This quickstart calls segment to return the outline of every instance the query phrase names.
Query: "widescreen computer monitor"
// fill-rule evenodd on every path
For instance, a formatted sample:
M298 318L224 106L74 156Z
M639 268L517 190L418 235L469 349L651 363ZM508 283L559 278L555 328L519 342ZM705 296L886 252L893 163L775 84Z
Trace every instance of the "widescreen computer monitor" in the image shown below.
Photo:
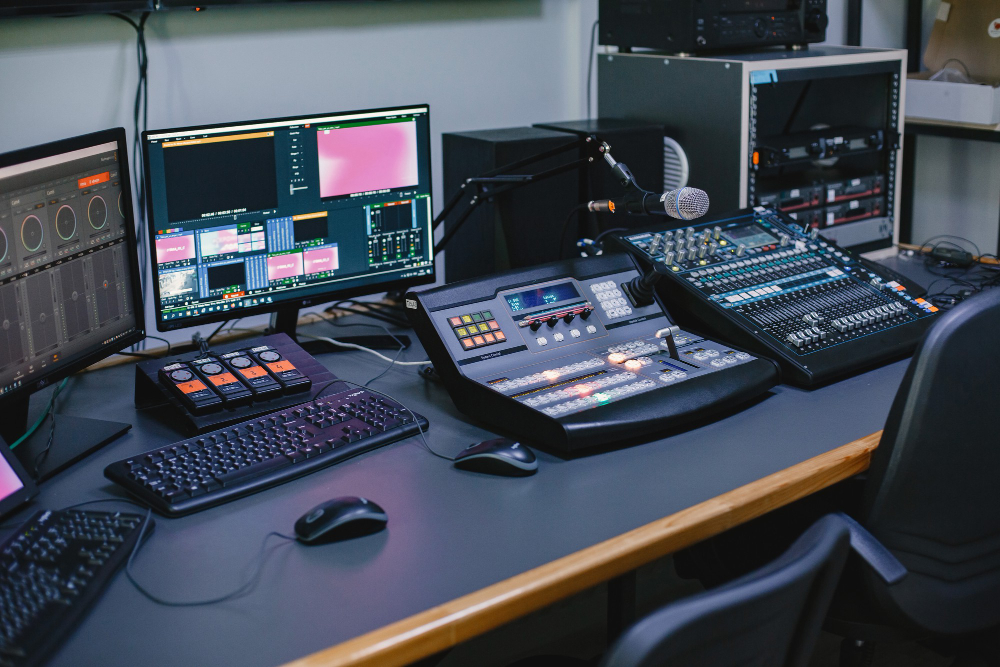
M152 131L143 134L150 246L154 269L155 310L158 328L165 330L234 319L260 313L279 313L277 329L293 335L298 308L432 282L435 276L433 260L429 106L412 106Z
M118 128L0 155L0 416L0 435L12 445L26 430L29 398L32 393L144 338L144 319L124 129ZM57 429L48 467L98 446L108 439L99 420L78 420L65 432ZM17 452L31 450L29 443Z

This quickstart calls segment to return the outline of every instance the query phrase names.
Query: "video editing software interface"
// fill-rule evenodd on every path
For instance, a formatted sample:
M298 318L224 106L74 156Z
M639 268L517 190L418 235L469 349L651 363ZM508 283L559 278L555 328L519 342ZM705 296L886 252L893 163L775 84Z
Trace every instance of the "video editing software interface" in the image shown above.
M128 157L119 153L117 141L0 168L0 397L43 374L65 365L137 330L137 319L134 311L126 221L119 164Z
M353 289L358 295L378 291L378 285L433 275L433 247L431 242L430 147L428 106L412 107L149 133L145 137L158 315L164 327L175 328L210 319L222 319L226 310L235 316L244 308L271 309L284 302Z

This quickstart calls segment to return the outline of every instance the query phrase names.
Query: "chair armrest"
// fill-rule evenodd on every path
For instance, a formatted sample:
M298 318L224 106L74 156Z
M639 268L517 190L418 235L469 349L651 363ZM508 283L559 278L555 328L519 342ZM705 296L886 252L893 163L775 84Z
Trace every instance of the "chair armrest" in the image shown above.
M835 514L844 521L849 530L851 547L865 562L886 584L891 585L901 581L908 573L906 567L883 545L865 528L853 518L842 512Z

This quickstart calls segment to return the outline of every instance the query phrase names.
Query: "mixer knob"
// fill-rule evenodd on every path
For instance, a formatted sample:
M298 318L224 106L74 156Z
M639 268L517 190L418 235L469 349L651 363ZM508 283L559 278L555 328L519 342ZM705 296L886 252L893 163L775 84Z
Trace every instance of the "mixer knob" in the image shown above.
M691 247L690 249L689 247L687 254L687 258L689 261L695 259L698 253L697 249L693 247Z
M664 253L672 252L674 250L675 246L674 241L670 241L665 244L663 249Z
M537 331L541 326L541 320L534 320L529 324L529 328L533 331Z
M818 228L812 228L809 235L811 239L818 239L819 233L819 232Z
M588 319L593 309L592 308L588 308L581 312L580 314L580 318L584 320Z
M786 234L782 234L780 237L780 245L783 246L787 246L790 242L790 237Z
M690 240L694 237L694 233L695 233L693 228L686 228L685 230L685 234L686 238Z
M707 243L707 242L711 236L711 232L708 230L704 230L702 233L701 238L701 242L702 244Z
M672 251L666 253L664 260L664 263L669 266L673 264L675 257L675 253Z
M568 324L572 322L575 317L575 313L567 313L563 318L564 322Z
M673 231L665 231L663 235L664 240L667 241L671 241L673 237Z
M745 253L746 249L746 245L744 244L739 244L737 248L736 256L738 257L742 257Z
M649 252L654 255L658 250L661 239L661 234L655 234L651 242L649 248Z
M708 250L709 254L714 254L718 248L718 244L713 241L713 242L709 243Z
M551 328L555 327L559 319L552 317L546 320L546 324Z
M706 255L709 246L703 245L698 249L698 257L703 259Z

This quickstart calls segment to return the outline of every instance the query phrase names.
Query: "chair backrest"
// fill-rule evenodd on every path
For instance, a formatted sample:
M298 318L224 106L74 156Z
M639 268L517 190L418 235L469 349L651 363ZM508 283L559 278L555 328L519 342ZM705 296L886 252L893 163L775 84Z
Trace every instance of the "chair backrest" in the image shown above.
M783 554L767 566L720 587L671 604L636 623L609 650L601 664L605 667L640 667L670 665L717 667L736 666L781 667L807 665L850 546L848 528L840 518L830 515L818 520Z
M1000 288L974 296L942 316L929 330L911 361L891 409L879 447L874 451L859 521L907 567L908 575L890 587L869 576L869 589L876 603L897 622L938 633L958 633L983 629L1000 623Z

